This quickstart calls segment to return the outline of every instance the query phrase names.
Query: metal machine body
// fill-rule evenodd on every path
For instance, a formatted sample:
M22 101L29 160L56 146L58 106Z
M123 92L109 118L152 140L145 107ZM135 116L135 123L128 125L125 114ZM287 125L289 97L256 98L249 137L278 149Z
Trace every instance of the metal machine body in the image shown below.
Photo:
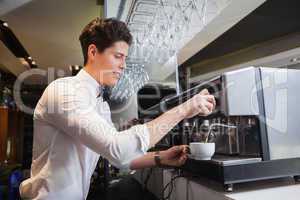
M179 143L187 144L193 141L204 141L208 137L209 142L215 142L216 146L216 152L211 161L205 161L189 159L183 167L185 171L194 175L208 177L220 182L225 186L227 191L231 191L234 183L276 178L280 177L293 176L297 181L300 174L300 125L298 118L300 111L300 106L298 105L300 101L300 70L292 69L253 67L249 67L239 70L231 71L207 81L197 83L190 89L178 95L162 101L156 108L163 112L183 102L205 88L216 97L217 103L216 109L214 113L206 117L198 116L184 121L176 128L181 139Z

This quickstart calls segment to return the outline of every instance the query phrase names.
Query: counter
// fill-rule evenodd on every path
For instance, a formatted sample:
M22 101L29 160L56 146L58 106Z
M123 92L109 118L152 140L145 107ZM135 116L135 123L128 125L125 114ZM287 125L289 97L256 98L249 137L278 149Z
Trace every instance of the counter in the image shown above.
M233 192L225 192L222 184L214 181L199 177L184 176L176 178L173 182L173 189L170 195L170 200L241 200L283 200L295 200L300 198L300 184L295 182L292 177L251 182L235 184ZM161 199L164 186L168 184L172 178L178 175L176 171L169 169L151 169L153 170L147 184L147 188L160 199ZM143 184L147 174L149 173L149 170L143 170L143 174L139 170L134 176ZM165 198L170 191L171 187L168 187L164 192L164 196Z

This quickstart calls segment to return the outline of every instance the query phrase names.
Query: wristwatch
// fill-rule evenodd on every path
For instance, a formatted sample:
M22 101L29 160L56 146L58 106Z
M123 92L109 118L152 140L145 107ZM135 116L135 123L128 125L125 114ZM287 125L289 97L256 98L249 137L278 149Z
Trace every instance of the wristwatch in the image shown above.
M160 151L156 151L154 154L154 160L157 167L162 167L160 153Z

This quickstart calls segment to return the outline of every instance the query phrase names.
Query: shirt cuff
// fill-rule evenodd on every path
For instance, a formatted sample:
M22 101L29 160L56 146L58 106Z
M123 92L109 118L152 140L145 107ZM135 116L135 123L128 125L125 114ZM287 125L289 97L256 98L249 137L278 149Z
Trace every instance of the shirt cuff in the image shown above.
M136 150L136 151L128 161L122 165L121 169L129 172L130 171L130 165L131 161L143 155L145 155L150 147L150 137L148 127L144 124L140 125L133 126L130 130L133 132L130 134L134 134L136 138L139 145Z
M150 137L149 130L147 126L148 125L142 124L144 125L139 125L135 126L136 128L136 133L137 137L139 140L140 144L140 148L144 155L147 152L150 147Z

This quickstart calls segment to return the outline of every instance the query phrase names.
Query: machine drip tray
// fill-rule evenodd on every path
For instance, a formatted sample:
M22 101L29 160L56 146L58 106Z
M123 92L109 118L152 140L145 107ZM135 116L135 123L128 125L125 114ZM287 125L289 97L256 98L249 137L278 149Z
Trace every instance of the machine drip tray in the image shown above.
M262 160L262 158L258 157L247 157L231 156L215 155L210 162L212 162L222 166L240 165L241 164L255 163L263 161Z

